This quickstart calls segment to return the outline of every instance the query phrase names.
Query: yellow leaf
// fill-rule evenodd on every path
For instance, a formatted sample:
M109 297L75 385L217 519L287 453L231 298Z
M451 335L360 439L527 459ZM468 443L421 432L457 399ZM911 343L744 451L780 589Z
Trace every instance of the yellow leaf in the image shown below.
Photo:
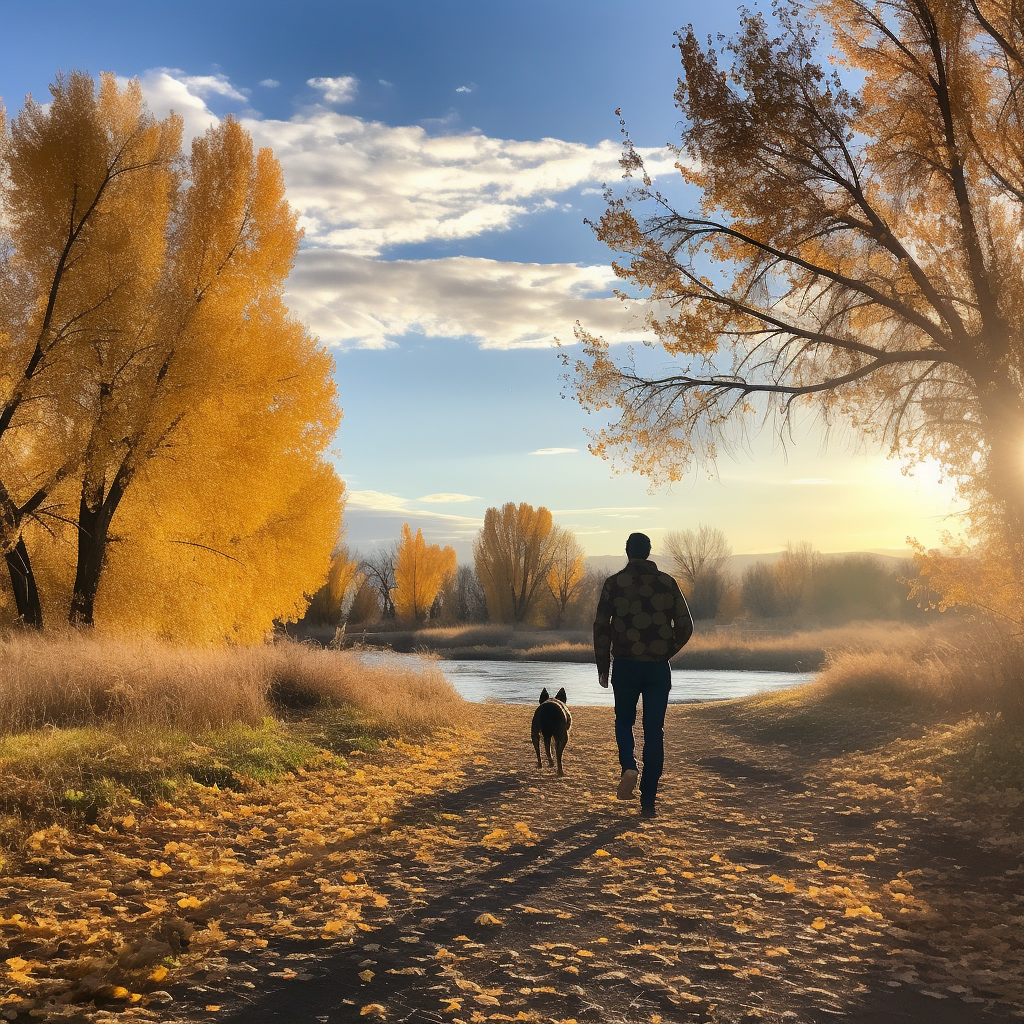
M710 859L711 862L716 863L723 863L721 856L716 852Z
M164 979L168 973L168 968L164 966L158 966L148 975L148 980L158 982Z
M204 1007L207 1012L218 1012L222 1007L218 1004L209 1004Z
M667 872L664 867L658 867L654 870L656 875L665 875Z
M493 915L485 912L479 915L475 920L475 924L490 926L498 926L502 925L502 921Z
M190 908L195 909L202 907L204 901L200 900L194 896L189 896L178 900L177 905L181 908L186 909Z
M380 1016L384 1016L386 1012L384 1005L374 1003L363 1006L360 1010L360 1015L364 1016L372 1014Z
M17 956L4 960L11 970L27 974L31 972L35 965L31 962Z
M597 858L602 858L610 856L609 852L603 849L598 849L594 852L593 856Z
M811 923L811 927L818 931L822 930L827 927L828 922L824 919L820 917L818 917Z
M790 951L787 947L781 946L771 946L766 948L765 954L770 957L790 956Z
M342 878L345 882L350 884L358 881L358 877L354 872L348 871L343 874Z
M873 911L868 905L863 905L859 907L848 907L845 911L845 917L853 918L862 917L874 920L882 920L883 914Z
M358 973L360 979L368 984L372 980L375 975L374 971L368 969Z
M576 955L582 957L587 958L595 956L593 952L585 949L579 949L576 951Z
M123 827L127 829L133 828L136 823L136 819L133 813L129 813L119 821Z

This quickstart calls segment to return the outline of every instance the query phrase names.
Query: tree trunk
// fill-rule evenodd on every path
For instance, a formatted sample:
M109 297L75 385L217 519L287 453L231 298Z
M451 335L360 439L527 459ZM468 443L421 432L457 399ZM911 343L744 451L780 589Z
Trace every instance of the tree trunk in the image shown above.
M105 566L110 523L124 493L128 478L122 466L105 496L102 482L83 481L78 526L78 553L75 582L69 613L69 621L73 626L88 627L94 626L94 608L102 573Z
M38 591L26 546L23 537L19 537L16 546L5 553L5 557L15 599L18 615L25 625L39 628L43 626L41 607Z

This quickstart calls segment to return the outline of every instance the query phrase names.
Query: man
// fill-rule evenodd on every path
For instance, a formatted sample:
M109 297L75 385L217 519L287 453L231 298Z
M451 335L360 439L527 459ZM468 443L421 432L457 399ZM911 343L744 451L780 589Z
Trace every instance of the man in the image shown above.
M658 785L664 762L664 722L671 683L669 659L685 645L693 633L693 621L676 581L649 559L651 540L644 534L632 533L626 543L627 567L605 580L594 623L594 643L600 686L608 688L611 658L615 661L611 678L615 707L615 733L622 772L616 794L619 800L633 799L639 774L633 731L638 700L643 695L644 751L640 794L641 816L654 819Z

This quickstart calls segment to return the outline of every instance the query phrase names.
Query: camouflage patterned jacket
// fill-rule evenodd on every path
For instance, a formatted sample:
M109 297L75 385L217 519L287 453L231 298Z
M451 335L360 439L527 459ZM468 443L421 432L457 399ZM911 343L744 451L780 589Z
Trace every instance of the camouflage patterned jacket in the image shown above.
M684 598L673 576L658 570L657 564L650 560L630 559L626 567L605 580L594 623L594 642L596 662L600 673L608 673L611 657L657 662L668 660L683 647L693 633L693 623Z

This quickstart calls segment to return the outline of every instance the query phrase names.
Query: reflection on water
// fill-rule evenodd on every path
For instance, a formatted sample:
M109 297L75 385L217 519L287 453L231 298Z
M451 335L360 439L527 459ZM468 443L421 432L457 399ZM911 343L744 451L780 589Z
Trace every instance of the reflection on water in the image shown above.
M599 687L595 665L589 664L534 662L511 662L472 660L442 660L437 664L463 697L470 702L498 701L503 703L532 704L537 703L542 687L552 695L564 685L570 705L590 705L613 706L612 690ZM812 673L724 670L673 669L670 704L735 698L772 690L783 689L809 682L813 677Z

